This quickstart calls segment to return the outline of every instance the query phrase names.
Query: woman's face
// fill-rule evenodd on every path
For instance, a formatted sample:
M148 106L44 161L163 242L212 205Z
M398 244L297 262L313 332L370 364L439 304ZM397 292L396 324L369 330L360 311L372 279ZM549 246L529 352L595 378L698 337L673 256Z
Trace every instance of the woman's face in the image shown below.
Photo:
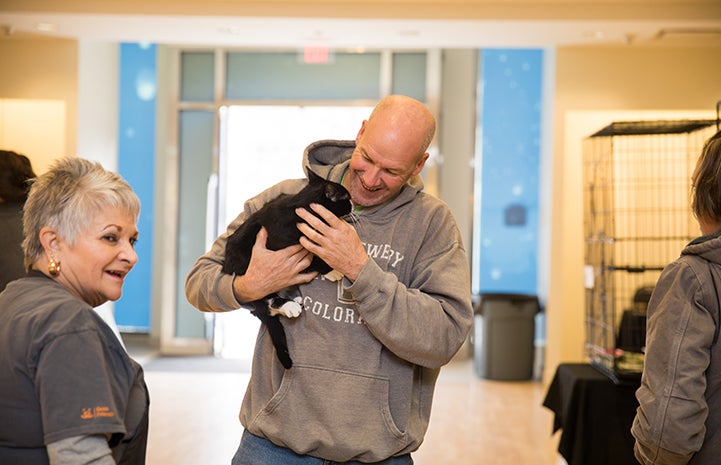
M109 208L96 214L87 228L77 236L73 245L59 239L60 251L54 254L54 259L60 263L61 271L57 280L82 300L95 307L109 300L114 301L121 297L124 278L138 260L134 247L138 234L137 228L132 216L123 209Z

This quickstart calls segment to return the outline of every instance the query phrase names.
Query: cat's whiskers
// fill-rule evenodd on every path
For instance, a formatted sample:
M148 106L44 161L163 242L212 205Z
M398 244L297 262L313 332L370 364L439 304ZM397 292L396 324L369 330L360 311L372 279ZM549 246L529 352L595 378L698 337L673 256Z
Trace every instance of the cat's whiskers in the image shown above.
M344 220L354 226L358 225L360 221L360 216L356 214L356 212L355 211L351 211L351 212L344 216L343 219Z

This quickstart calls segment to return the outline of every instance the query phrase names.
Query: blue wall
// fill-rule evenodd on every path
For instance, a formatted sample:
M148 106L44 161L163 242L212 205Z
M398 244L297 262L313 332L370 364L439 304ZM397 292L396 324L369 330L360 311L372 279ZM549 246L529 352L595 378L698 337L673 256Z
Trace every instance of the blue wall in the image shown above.
M479 292L493 292L537 294L537 267L540 148L540 126L543 61L543 51L523 49L489 49L480 51L479 67L480 87L478 106L481 140L481 176Z
M152 264L152 251L154 204L155 154L155 111L157 86L156 73L156 46L140 44L120 44L120 70L118 171L128 182L139 196L141 203L141 213L138 224L139 238L136 247L139 261L126 279L122 298L116 303L115 310L116 321L121 329L146 332L150 331Z

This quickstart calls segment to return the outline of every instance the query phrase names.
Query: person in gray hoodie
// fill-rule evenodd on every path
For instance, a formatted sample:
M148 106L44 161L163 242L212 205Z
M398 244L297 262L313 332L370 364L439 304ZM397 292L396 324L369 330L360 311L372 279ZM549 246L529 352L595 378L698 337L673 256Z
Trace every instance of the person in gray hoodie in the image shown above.
M649 302L647 317L647 340L641 384L636 393L639 404L631 431L635 439L634 453L641 465L717 465L721 459L721 346L718 341L720 320L721 282L721 131L706 142L693 175L692 210L698 221L702 236L689 243L682 251L680 257L664 268Z
M248 201L240 214L214 243L210 251L198 259L187 276L185 291L189 302L201 311L220 312L235 310L247 302L293 285L299 285L304 311L299 317L282 319L294 365L286 371L278 361L266 331L261 327L256 343L251 378L239 413L244 432L232 464L319 464L331 462L354 463L413 464L410 453L420 447L428 426L435 384L441 367L450 361L464 343L473 321L468 261L458 227L447 205L424 191L420 173L428 157L427 149L435 133L435 119L423 103L405 96L390 96L380 101L367 120L363 121L355 141L321 141L311 144L304 153L303 169L344 185L350 192L357 220L352 225L336 217L322 207L311 207L325 219L324 223L302 208L296 213L308 223L300 226L302 244L277 251L265 249L266 230L258 235L247 272L240 277L221 273L227 237L252 213L278 194L298 192L308 180L285 180ZM316 254L345 277L335 282L303 271L310 262L310 254Z

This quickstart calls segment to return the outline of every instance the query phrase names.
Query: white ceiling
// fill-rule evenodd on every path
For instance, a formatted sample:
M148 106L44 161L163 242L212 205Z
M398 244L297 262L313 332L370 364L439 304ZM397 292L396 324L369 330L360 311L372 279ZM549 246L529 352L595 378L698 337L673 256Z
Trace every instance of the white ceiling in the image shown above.
M158 43L209 46L268 47L295 47L316 46L336 48L382 48L544 47L593 44L662 45L721 45L721 18L704 19L596 20L583 19L579 20L547 19L540 20L488 19L415 19L313 18L131 14L32 12L0 11L0 26L5 37L24 37L29 34L55 36L85 40Z

